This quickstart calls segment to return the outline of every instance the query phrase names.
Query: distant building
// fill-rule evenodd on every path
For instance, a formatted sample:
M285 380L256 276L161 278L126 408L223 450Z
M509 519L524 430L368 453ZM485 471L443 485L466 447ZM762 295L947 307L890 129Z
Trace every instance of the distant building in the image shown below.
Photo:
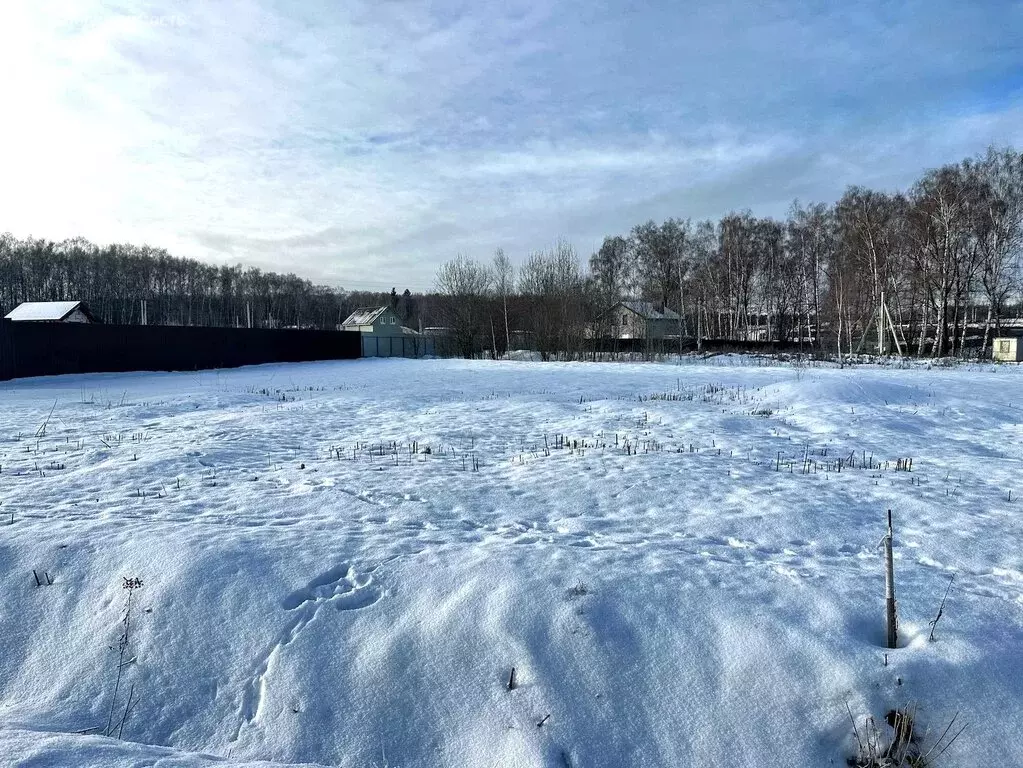
M5 319L16 322L50 322L73 323L93 323L97 322L90 312L86 304L80 301L65 301L61 302L24 302L6 315Z
M1020 338L1016 337L1000 337L993 340L992 356L994 360L1008 362L1023 362L1023 345Z
M672 309L644 301L620 301L599 316L593 330L593 335L621 339L662 339L666 337L679 335L680 316Z
M394 335L401 335L401 321L396 312L389 305L380 307L360 308L354 311L341 325L341 330L358 331L364 333L389 336Z
M421 334L413 329L401 325L400 316L389 306L356 309L341 325L340 329L346 331L359 331L362 335L362 348L364 357L419 357L425 354L432 354L433 345L422 338Z

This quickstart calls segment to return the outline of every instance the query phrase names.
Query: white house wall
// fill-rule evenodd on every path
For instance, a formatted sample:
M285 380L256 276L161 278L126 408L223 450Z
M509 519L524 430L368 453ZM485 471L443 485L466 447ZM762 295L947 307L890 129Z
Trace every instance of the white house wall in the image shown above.
M401 325L400 320L396 314L392 312L385 312L371 325L363 325L357 326L358 330L364 334L370 334L380 336L393 336L401 334ZM392 318L394 322L389 322Z
M66 317L62 322L75 323L90 323L89 318L79 309L77 309Z
M1019 362L1023 361L1023 346L1021 346L1018 338L997 338L993 340L992 356L994 360L1006 362Z
M645 320L630 310L622 307L612 310L610 328L612 336L619 338L646 338L646 324Z
M624 339L661 339L667 336L676 336L679 332L679 324L678 320L661 318L655 319L648 319L634 312L622 304L610 311L608 318L610 322L603 321L612 337Z

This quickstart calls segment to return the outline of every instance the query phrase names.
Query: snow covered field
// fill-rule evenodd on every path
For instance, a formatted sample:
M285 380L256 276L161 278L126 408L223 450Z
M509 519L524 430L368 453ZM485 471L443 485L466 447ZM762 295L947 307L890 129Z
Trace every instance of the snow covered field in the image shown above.
M935 370L843 369L748 366L722 364L642 365L373 360L259 367L221 372L77 376L0 384L0 764L24 766L245 766L267 761L346 766L573 766L842 766L855 745L846 704L859 719L916 701L921 725L939 731L958 710L970 725L939 765L1023 765L1023 370L1013 367ZM884 655L881 540L887 508L895 514L897 587L905 646ZM107 727L125 596L121 577L140 577L114 720L120 720L130 685L139 697L118 741L82 730ZM957 575L933 643L928 628L952 573ZM912 472L896 471L896 459L912 458Z

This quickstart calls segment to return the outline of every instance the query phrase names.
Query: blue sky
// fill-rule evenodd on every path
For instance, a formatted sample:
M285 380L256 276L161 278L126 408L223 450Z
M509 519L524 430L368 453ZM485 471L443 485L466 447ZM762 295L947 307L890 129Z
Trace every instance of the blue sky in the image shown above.
M1023 2L665 2L401 2L397 0L197 0L193 2L108 2L100 0L6 0L0 7L0 93L6 114L0 125L0 231L58 239L80 234L98 242L148 242L184 256L300 273L317 281L354 288L430 288L437 265L461 252L487 260L501 246L516 260L565 237L585 259L604 238L651 218L718 216L735 208L782 216L793 199L832 201L853 183L891 189L909 184L923 169L979 152L992 143L1023 148Z

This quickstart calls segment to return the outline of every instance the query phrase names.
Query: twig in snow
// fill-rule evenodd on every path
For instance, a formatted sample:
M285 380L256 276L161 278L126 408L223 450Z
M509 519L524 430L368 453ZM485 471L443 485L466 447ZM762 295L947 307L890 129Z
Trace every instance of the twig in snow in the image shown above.
M108 713L108 720L104 735L109 736L113 733L113 715L116 703L124 667L131 663L134 659L126 663L124 658L130 641L131 611L133 592L142 586L142 581L137 577L123 577L122 588L128 591L126 600L124 617L122 621L124 629L118 641L118 662L114 688ZM132 694L129 694L129 707ZM126 707L125 718L129 709Z
M929 636L930 641L934 641L934 632L936 625L942 616L944 607L951 587L955 577L954 572L951 577L940 605L935 619L929 622L931 628Z
M846 703L851 723L854 730L854 735L858 744L859 754L864 754L864 749L854 717L851 711L851 708L847 699Z
M48 423L52 415L57 403L56 399L51 409L46 418L42 424L36 432L35 435L38 438L45 436Z
M138 702L138 699L133 699L135 685L134 682L131 686L124 712L120 721L118 728L117 738L121 740L124 725L131 711Z
M958 711L953 717L941 736L923 757L924 764L926 765L931 753L939 746L953 726L960 713ZM966 723L958 730L949 742L945 744L935 756L935 759L939 757L950 747L966 728L970 723Z

